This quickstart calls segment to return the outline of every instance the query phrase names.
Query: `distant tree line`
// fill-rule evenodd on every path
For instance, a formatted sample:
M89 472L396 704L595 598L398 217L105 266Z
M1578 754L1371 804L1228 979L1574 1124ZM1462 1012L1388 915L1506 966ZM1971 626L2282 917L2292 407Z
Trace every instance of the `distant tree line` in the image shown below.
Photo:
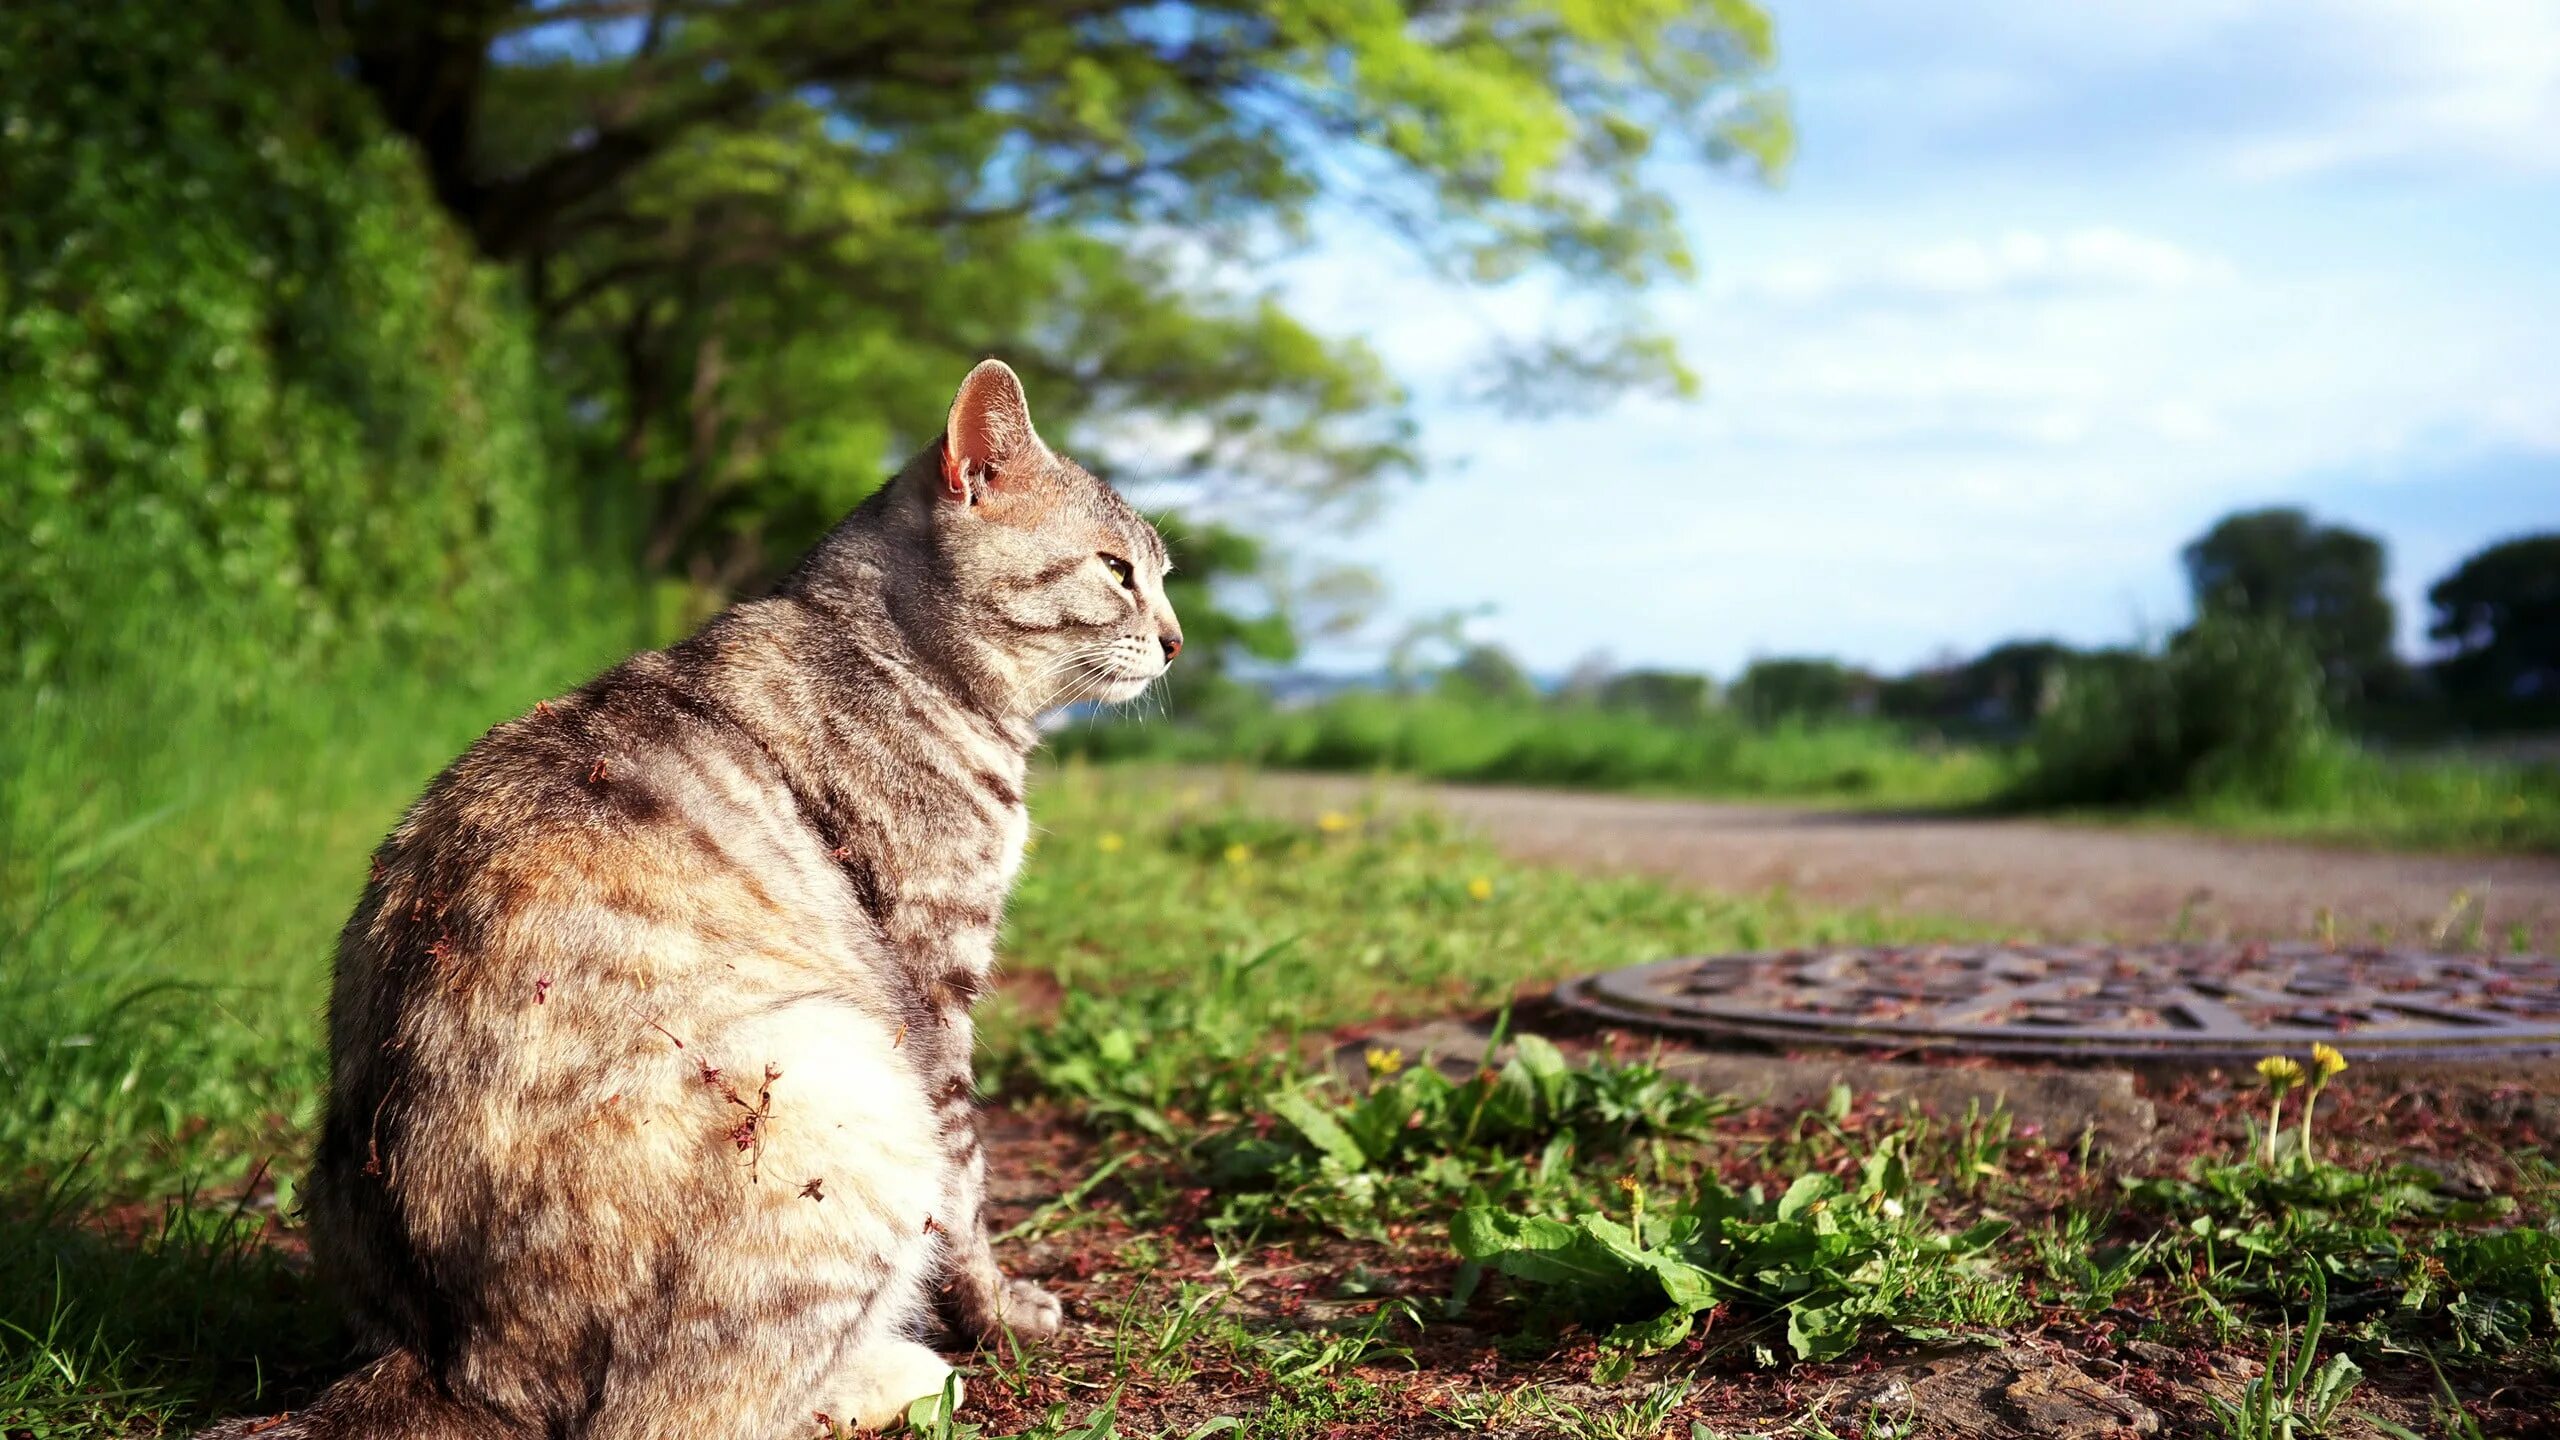
M2182 550L2195 618L2168 643L2171 651L2198 643L2199 630L2219 624L2260 628L2281 638L2313 666L2321 710L2347 727L2386 734L2560 728L2560 532L2526 535L2488 546L2439 579L2428 591L2433 657L2413 664L2395 653L2395 609L2384 588L2386 550L2377 538L2291 508L2268 508L2228 515ZM1705 675L1655 669L1617 671L1586 664L1562 687L1565 699L1675 722L1699 718L1721 708L1760 726L1874 717L1964 738L2006 740L2024 736L2058 703L2065 675L2076 669L2121 670L2144 659L2136 648L2084 650L2048 638L2002 642L1980 655L1886 676L1824 656L1756 658L1722 690ZM1537 693L1526 671L1496 646L1465 646L1435 680L1443 692L1514 701Z

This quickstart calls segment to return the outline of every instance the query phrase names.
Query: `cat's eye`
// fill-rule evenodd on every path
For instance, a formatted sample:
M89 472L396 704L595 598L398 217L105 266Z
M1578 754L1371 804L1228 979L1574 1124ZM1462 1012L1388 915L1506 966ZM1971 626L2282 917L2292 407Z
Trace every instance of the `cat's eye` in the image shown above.
M1136 591L1134 570L1126 560L1104 552L1098 556L1118 584L1132 593Z

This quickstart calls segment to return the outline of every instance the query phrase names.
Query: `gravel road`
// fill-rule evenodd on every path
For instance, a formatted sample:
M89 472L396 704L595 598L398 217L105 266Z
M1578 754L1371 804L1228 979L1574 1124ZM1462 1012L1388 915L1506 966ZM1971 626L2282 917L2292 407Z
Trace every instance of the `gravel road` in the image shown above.
M1604 871L1640 871L1719 890L1755 892L1778 887L1819 902L1949 916L2055 937L2159 938L2181 927L2198 936L2294 937L2315 933L2326 909L2342 937L2369 938L2382 926L2402 941L2429 941L2448 925L2459 936L2478 909L2495 937L2521 922L2545 951L2560 941L2560 857L2408 855L2233 839L2161 829L1851 812L1493 787L1380 784L1363 778L1274 774L1253 781L1261 801L1287 813L1347 806L1382 792L1390 805L1433 805L1518 858Z

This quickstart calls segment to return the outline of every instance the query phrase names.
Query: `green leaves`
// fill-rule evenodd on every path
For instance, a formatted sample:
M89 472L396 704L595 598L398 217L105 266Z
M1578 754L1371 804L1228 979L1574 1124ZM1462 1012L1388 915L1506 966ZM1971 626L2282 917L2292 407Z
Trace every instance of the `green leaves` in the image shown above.
M1246 1119L1205 1136L1191 1149L1204 1176L1231 1196L1214 1225L1224 1228L1308 1221L1354 1236L1378 1236L1387 1221L1454 1200L1566 1194L1589 1183L1575 1174L1573 1161L1619 1154L1641 1137L1698 1135L1726 1106L1645 1066L1576 1065L1549 1041L1523 1034L1506 1064L1454 1080L1427 1063L1375 1078L1366 1095L1336 1097L1325 1082L1281 1088L1245 1104Z
M677 0L650 8L646 29L604 7L477 6L382 0L324 28L362 76L445 75L435 88L383 82L375 100L484 253L527 265L581 438L621 473L650 565L732 587L781 563L900 452L920 444L967 363L999 350L1028 378L1045 435L1095 466L1352 507L1414 461L1406 398L1367 346L1314 333L1270 298L1262 266L1302 245L1317 219L1356 214L1434 273L1493 284L1542 270L1597 293L1602 313L1514 343L1488 333L1475 344L1509 399L1531 402L1544 381L1577 394L1684 385L1670 342L1626 296L1691 267L1662 179L1671 164L1770 174L1789 148L1766 15L1745 0L1445 6L1305 0L1057 6L1002 0L959 7L803 0L744 6Z
M1877 1323L1912 1328L1978 1319L1996 1307L1997 1281L1979 1258L2010 1229L2007 1221L1986 1220L1952 1237L1927 1230L1894 1136L1871 1152L1855 1190L1819 1171L1798 1177L1773 1203L1756 1190L1737 1193L1709 1181L1682 1197L1670 1214L1645 1221L1642 1235L1610 1214L1585 1211L1567 1220L1470 1206L1452 1221L1451 1242L1460 1255L1540 1292L1541 1303L1561 1305L1602 1332L1608 1350L1597 1379L1622 1374L1629 1359L1685 1340L1696 1316L1727 1301L1783 1316L1790 1350L1803 1360L1837 1359Z
M0 231L0 476L0 677L55 683L164 661L172 646L234 669L242 692L312 660L390 649L406 663L465 660L467 645L544 587L576 498L543 443L554 414L510 274L479 263L361 91L332 74L312 39L271 6L95 5L34 0L0 9L0 184L10 212Z
M1361 1144L1329 1113L1314 1100L1303 1093L1288 1091L1273 1095L1268 1102L1273 1113L1290 1124L1301 1138L1320 1153L1324 1159L1347 1171L1364 1169L1369 1159Z

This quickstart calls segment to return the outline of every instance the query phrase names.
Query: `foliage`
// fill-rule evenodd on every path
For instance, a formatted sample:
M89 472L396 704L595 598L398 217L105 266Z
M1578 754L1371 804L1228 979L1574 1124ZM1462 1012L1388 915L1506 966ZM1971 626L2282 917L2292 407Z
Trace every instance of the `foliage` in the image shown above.
M2468 558L2429 589L2430 638L2449 649L2432 670L2453 712L2469 724L2485 726L2560 726L2560 532L2520 537L2489 547Z
M2320 525L2300 509L2276 508L2228 515L2182 552L2198 619L2244 619L2280 625L2297 635L2323 676L2329 700L2342 705L2388 698L2401 684L2400 665L2393 652L2394 610L2383 590L2384 552L2377 539L2341 526Z
M2038 724L2028 745L2029 764L2014 794L2030 804L2135 805L2230 795L2274 803L2303 800L2315 793L2337 748L2327 725L2318 665L2289 628L2274 622L2209 614L2157 655L2131 653L2085 661L2066 672L2058 701Z
M2017 737L2049 710L2060 676L2078 656L2071 648L2055 641L2029 640L2002 643L1968 662L1921 670L1881 682L1877 695L1877 713L1892 720L1932 726L1942 733Z
M670 0L656 5L402 0L348 7L313 2L310 18L417 149L437 195L489 255L524 264L592 445L629 471L646 512L646 558L723 588L771 568L868 486L884 457L931 434L952 377L981 354L1000 350L1027 377L1050 437L1103 470L1218 481L1305 505L1356 499L1412 460L1402 396L1365 348L1320 338L1285 312L1259 280L1260 264L1300 243L1318 209L1367 220L1451 276L1496 284L1539 269L1599 298L1597 319L1487 348L1484 382L1539 394L1687 384L1674 354L1622 297L1690 266L1659 169L1667 159L1759 172L1780 164L1789 142L1782 108L1767 84L1769 23L1747 0L1433 6L1293 0L1186 3L879 5L853 0Z
M1980 802L1999 791L2009 774L2001 757L1976 749L1915 743L1889 726L1876 722L1750 726L1721 711L1675 723L1635 709L1607 709L1570 703L1498 704L1447 695L1403 696L1352 691L1304 708L1234 707L1206 725L1178 728L1133 726L1105 717L1060 736L1056 743L1071 754L1199 760L1240 759L1280 768L1402 772L1427 778L1738 796L1830 797L1911 804Z
M2349 1167L2308 1162L2297 1151L2275 1165L2256 1161L2202 1163L2190 1178L2127 1179L2125 1193L2136 1208L2171 1222L2152 1260L2170 1271L2196 1273L2218 1298L2263 1298L2283 1294L2306 1270L2316 1275L2324 1307L2331 1289L2402 1339L2448 1343L2462 1355L2504 1354L2560 1339L2560 1235L2546 1228L2495 1224L2515 1215L2512 1198L2457 1199L2445 1194L2439 1176L2416 1166Z
M1699 1137L1713 1119L1732 1108L1643 1064L1574 1063L1541 1036L1521 1034L1509 1059L1496 1069L1492 1053L1462 1080L1389 1051L1370 1055L1376 1076L1364 1095L1338 1097L1325 1085L1297 1085L1269 1092L1237 1123L1205 1133L1191 1148L1202 1177L1227 1196L1212 1228L1261 1232L1272 1223L1311 1222L1350 1236L1383 1238L1388 1221L1412 1222L1462 1197L1472 1204L1557 1203L1588 1191L1575 1183L1584 1166L1625 1155L1638 1139Z
M1586 1211L1567 1220L1471 1206L1452 1225L1453 1246L1469 1262L1491 1267L1595 1325L1608 1325L1602 1375L1623 1374L1627 1357L1662 1350L1687 1338L1698 1316L1726 1302L1782 1314L1789 1346L1800 1360L1830 1360L1848 1351L1870 1324L1921 1330L1985 1320L2000 1314L2002 1289L1981 1257L2011 1226L1988 1219L1958 1234L1938 1233L1926 1223L1926 1192L1913 1184L1898 1136L1887 1136L1870 1150L1853 1185L1821 1171L1801 1175L1772 1201L1755 1187L1738 1193L1710 1180L1678 1198L1666 1212L1648 1216L1642 1189L1630 1186L1628 1219Z
M1165 578L1165 593L1182 624L1185 640L1182 663L1163 685L1163 704L1175 715L1213 713L1239 703L1233 669L1238 661L1277 663L1293 660L1299 652L1295 620L1262 542L1250 535L1217 523L1196 523L1172 514L1154 517L1166 540L1173 568Z
M1872 706L1875 688L1873 677L1836 661L1817 658L1773 658L1753 660L1735 681L1729 693L1729 703L1739 713L1757 725L1836 720Z
M1704 675L1656 669L1639 669L1608 675L1596 688L1595 701L1602 709L1634 712L1671 724L1697 723L1706 719L1717 698L1713 682Z
M1438 677L1437 688L1444 694L1458 699L1517 704L1534 701L1538 693L1536 684L1513 656L1495 644L1468 645Z
M408 149L373 118L364 93L330 75L308 37L263 6L101 5L35 0L0 12L0 331L11 358L0 378L0 644L0 681L92 677L172 643L217 648L240 667L241 690L312 656L387 646L430 656L539 594L572 514L571 497L543 453L549 410L523 314L500 272L476 263L416 175Z
M2327 1288L2317 1269L2312 1269L2312 1301L2297 1344L2287 1328L2279 1328L2270 1338L2262 1372L2247 1382L2236 1402L2215 1397L2210 1402L2229 1440L2294 1440L2298 1434L2325 1435L2343 1404L2361 1382L2363 1372L2346 1353L2333 1353L2327 1364L2314 1367L2326 1320Z

